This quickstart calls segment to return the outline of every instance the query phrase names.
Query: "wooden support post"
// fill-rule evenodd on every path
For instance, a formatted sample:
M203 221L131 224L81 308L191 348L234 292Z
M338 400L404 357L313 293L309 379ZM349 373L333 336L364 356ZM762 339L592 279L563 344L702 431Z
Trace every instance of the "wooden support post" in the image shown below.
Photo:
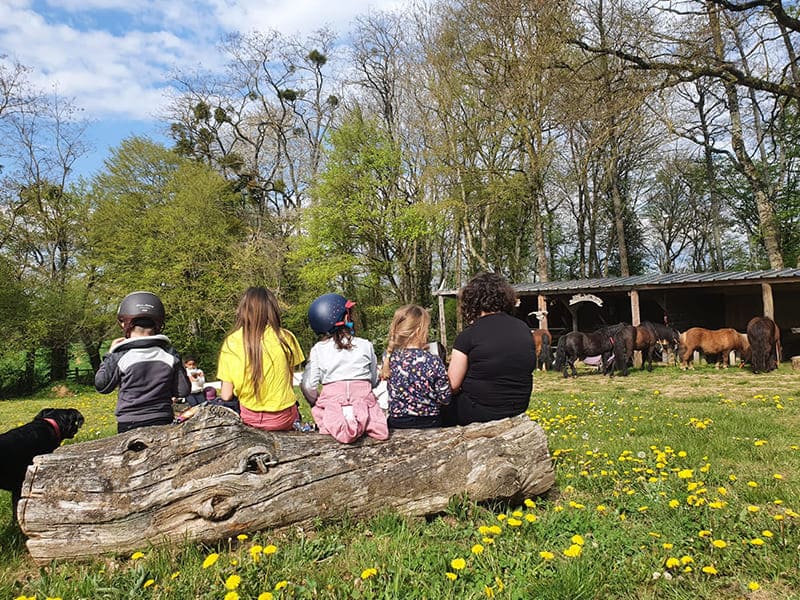
M441 294L438 297L439 320L440 338L440 342L446 353L447 351L447 337L446 320L444 302L444 298Z
M633 326L637 326L641 323L640 316L640 307L638 291L632 289L629 293L630 298L631 318L631 322ZM641 368L643 360L642 352L638 350L635 350L633 357L634 368Z
M766 283L761 283L762 292L763 316L768 317L774 321L775 320L774 313L774 304L771 285Z
M538 297L537 302L538 310L541 317L538 317L539 324L539 328L545 330L549 329L548 325L547 310L547 297L540 294Z

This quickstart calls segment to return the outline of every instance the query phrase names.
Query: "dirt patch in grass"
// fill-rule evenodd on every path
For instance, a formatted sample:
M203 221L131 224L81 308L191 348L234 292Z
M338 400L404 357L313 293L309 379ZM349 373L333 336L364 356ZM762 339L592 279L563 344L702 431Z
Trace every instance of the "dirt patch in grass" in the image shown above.
M676 399L703 397L724 397L734 401L752 400L757 394L769 398L778 395L781 399L800 398L800 371L793 371L790 363L784 363L777 370L770 373L754 375L748 368L717 369L707 366L684 371L677 367L660 365L654 367L652 372L632 369L627 377L616 375L612 377L601 375L586 367L579 368L577 377L564 379L560 373L551 372L545 373L537 372L534 376L534 392L562 392L579 395L599 391L616 394L620 396L639 394L654 394Z

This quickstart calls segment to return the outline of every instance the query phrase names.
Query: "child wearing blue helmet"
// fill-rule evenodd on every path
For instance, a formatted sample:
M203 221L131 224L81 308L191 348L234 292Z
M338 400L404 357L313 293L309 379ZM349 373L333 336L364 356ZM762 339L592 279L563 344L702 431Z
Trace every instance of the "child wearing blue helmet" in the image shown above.
M321 338L311 349L301 382L301 390L312 408L312 415L321 433L329 434L342 443L350 443L365 434L380 440L389 438L386 418L371 389L378 383L377 361L372 342L356 336L350 312L355 303L338 294L326 294L315 299L309 307L308 315L309 325Z

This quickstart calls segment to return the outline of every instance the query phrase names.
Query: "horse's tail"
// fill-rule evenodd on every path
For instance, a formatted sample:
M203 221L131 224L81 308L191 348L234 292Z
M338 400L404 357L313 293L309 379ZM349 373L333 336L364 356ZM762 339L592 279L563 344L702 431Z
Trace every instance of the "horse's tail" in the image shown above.
M545 370L554 368L553 362L552 347L551 349L552 340L551 335L547 332L543 332L541 342L540 361Z
M562 335L559 339L557 346L553 368L554 370L558 371L563 369L565 365L566 359L566 336Z

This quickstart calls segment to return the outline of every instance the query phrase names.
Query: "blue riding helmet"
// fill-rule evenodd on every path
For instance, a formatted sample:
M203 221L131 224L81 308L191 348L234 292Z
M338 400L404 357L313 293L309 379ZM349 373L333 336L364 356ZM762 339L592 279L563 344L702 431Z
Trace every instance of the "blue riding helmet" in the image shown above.
M311 304L308 311L308 321L313 331L319 335L330 334L339 327L344 326L353 326L350 317L350 309L355 306L355 302L348 300L339 294L329 293L316 298Z

